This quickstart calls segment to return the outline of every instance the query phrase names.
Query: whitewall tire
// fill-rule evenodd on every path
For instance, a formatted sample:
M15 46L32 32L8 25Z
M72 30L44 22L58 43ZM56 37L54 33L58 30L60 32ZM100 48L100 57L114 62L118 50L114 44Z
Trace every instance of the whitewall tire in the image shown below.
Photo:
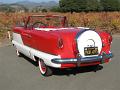
M44 76L51 76L52 74L52 69L50 67L46 66L43 60L39 60L38 62L40 73Z

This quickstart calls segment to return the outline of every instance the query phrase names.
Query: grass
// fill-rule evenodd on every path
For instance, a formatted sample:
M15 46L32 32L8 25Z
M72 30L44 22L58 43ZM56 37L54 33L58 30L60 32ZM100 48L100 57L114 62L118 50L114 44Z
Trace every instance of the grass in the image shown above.
M0 29L0 41L5 38L7 37L7 30Z
M48 14L55 14L65 16L68 18L68 22L70 26L76 27L78 26L85 27L89 27L95 29L106 31L113 34L120 33L120 12L95 12L83 13L85 12L77 13L72 13L74 14L66 13L54 13L50 12L46 13L3 13L1 11L0 16L0 38L5 38L6 36L5 37L7 30L11 30L12 28L13 27L14 27L16 23L20 23L24 20L25 20L27 19L23 17L26 17L30 15L34 15L38 14L37 15L41 14L39 15Z

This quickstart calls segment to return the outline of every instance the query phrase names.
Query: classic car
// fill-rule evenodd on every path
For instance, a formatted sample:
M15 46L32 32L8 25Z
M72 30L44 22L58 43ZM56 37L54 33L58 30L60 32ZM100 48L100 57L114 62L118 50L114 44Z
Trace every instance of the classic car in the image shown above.
M42 75L47 76L52 75L52 68L64 68L62 69L69 68L81 67L90 66L95 66L101 64L106 63L110 61L113 55L112 56L111 50L112 36L108 33L101 31L97 31L93 29L82 27L68 27L67 20L68 19L64 16L54 15L32 15L31 17L30 15L26 21L25 19L24 26L17 26L13 28L13 38L12 42L16 49L16 52L18 56L21 56L23 54L33 60L37 62L38 62L39 69Z

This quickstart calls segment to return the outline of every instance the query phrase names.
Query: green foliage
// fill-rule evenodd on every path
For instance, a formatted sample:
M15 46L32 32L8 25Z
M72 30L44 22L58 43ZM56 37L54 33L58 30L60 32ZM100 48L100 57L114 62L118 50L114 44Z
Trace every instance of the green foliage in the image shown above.
M51 8L50 11L55 12L61 12L61 10L59 6L55 6Z
M119 11L120 9L120 4L119 0L100 0L101 6L103 7L103 11Z
M84 0L60 0L59 2L60 8L61 8L63 12L69 12L67 11L71 12L75 11L76 12L81 11L85 11L85 9L86 5L85 7L86 0L82 1Z
M45 12L47 12L47 9L42 9L43 14Z
M41 12L42 7L40 6L38 6L34 8L33 7L32 12L36 12L35 13L37 12Z
M10 4L3 4L1 5L0 6L0 12L7 12L5 13L13 12L11 13L18 12L28 12L29 10L25 7L21 5L13 4L8 5Z
M64 12L72 12L70 13L75 12L82 12L97 11L119 11L120 9L120 4L119 0L60 0L59 3L60 9Z
M87 0L86 7L86 11L101 11L102 8L100 2L97 0Z
M1 5L0 7L0 11L5 12L14 12L16 10L8 5Z

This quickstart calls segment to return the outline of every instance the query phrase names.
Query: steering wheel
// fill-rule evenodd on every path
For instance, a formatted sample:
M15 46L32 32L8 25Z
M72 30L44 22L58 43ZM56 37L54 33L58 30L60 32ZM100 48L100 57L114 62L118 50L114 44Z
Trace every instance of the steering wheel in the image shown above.
M46 24L42 22L36 22L31 26L34 28L36 28L47 27L47 24Z

